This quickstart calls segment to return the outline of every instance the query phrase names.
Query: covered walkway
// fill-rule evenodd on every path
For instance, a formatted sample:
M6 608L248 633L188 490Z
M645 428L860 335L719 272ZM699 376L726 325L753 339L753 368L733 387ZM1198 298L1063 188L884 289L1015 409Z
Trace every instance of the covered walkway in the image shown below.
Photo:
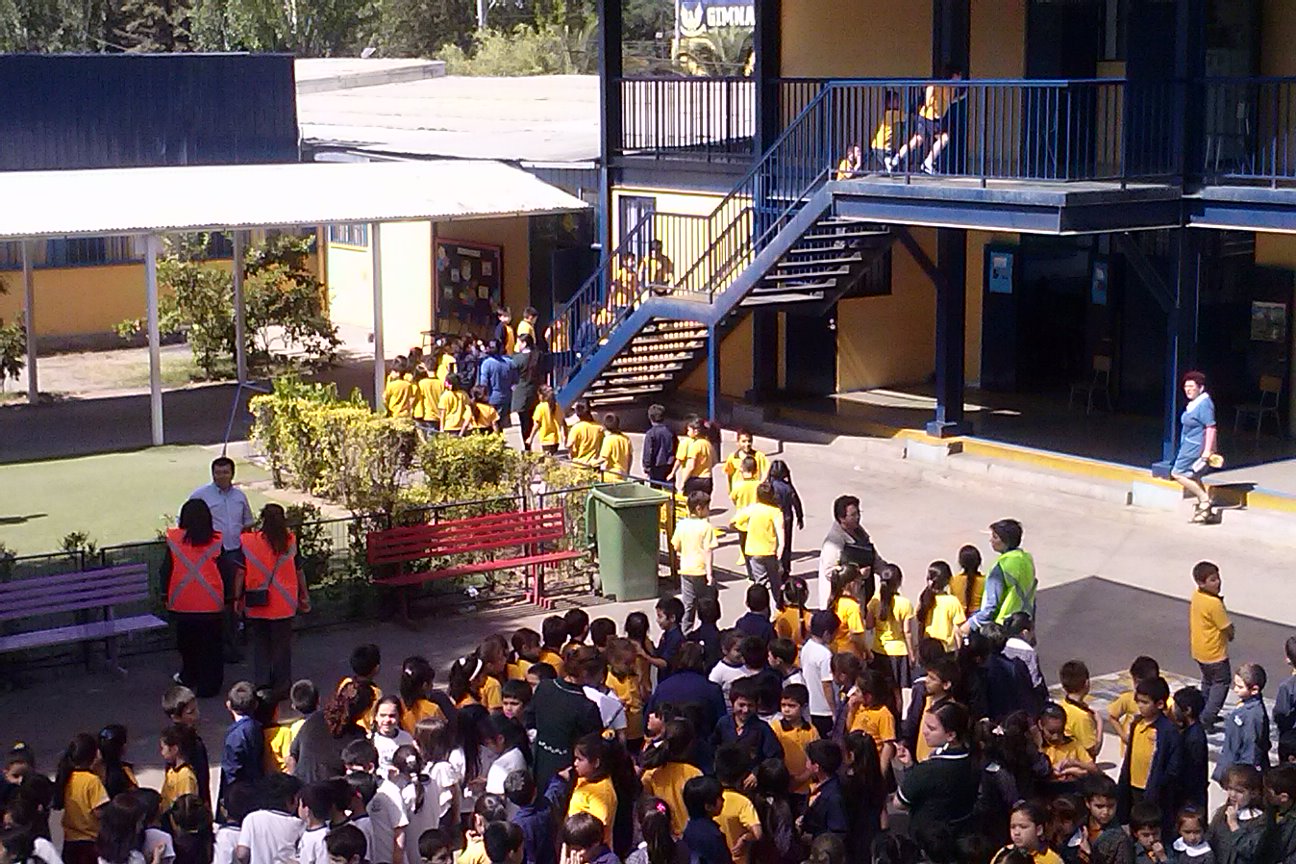
M242 262L249 229L357 223L370 225L374 326L373 384L380 397L384 380L381 227L384 223L411 221L449 221L510 216L544 215L585 210L586 204L518 169L494 161L443 161L214 166L11 172L4 174L9 199L26 202L24 207L0 211L0 241L18 242L23 253L24 318L27 323L27 394L32 406L39 402L37 351L41 306L34 288L31 250L33 242L50 238L140 235L145 238L145 283L150 370L150 439L153 446L165 443L161 373L157 266L162 234L207 231L231 232L235 262ZM248 383L244 346L243 267L235 266L233 283L238 385Z

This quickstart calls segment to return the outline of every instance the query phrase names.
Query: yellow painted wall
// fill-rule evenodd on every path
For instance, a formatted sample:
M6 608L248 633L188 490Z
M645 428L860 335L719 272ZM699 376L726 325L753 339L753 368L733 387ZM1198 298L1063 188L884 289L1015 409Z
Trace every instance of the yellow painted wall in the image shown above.
M934 371L935 290L930 281L907 251L897 243L892 251L892 295L844 300L838 304L838 387L839 391L924 382ZM931 257L935 258L935 230L912 229L914 237Z
M896 3L892 0L798 0L781 5L782 59L780 73L785 77L927 77L931 71L932 4L925 2ZM1005 0L988 0L992 5Z
M973 78L1019 78L1024 75L1025 67L1026 17L1026 0L985 0L970 4L970 70Z
M1296 51L1292 50L1296 42L1296 4L1288 0L1264 0L1261 11L1261 74L1267 76L1287 76L1296 74Z
M36 332L38 336L69 336L108 333L121 321L143 317L146 313L145 280L142 262L117 265L91 266L34 270ZM0 319L11 322L21 315L24 297L23 275L21 271L7 271L0 277L9 293L0 296Z
M403 353L411 346L422 344L421 332L432 327L431 295L431 224L427 222L386 223L382 228L382 257L384 353L390 356ZM330 278L330 314L334 323L372 333L373 323L372 287L372 257L370 248L328 245L325 267Z
M721 345L721 395L730 399L742 399L753 384L752 365L752 318L748 316L742 320L736 328L726 336ZM683 390L697 394L705 394L707 387L706 366L704 362L692 371L681 386Z

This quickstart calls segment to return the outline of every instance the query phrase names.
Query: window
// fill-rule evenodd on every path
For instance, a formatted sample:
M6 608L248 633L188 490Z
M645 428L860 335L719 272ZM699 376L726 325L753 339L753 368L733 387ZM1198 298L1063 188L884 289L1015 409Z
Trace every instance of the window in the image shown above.
M330 225L328 237L330 244L335 244L367 248L369 244L369 227L367 223L358 223L354 224L338 224Z
M59 267L99 265L137 261L142 259L134 238L127 236L112 237L74 237L49 239L46 243L44 266Z

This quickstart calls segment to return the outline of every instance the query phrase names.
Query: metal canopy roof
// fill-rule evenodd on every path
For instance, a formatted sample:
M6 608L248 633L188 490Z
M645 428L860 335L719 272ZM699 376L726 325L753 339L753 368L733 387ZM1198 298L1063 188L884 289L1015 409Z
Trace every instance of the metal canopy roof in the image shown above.
M589 205L519 169L495 162L447 160L439 161L200 166L17 172L4 172L5 198L21 206L0 208L0 239L110 235L418 220L448 220L513 215L537 215L585 210Z

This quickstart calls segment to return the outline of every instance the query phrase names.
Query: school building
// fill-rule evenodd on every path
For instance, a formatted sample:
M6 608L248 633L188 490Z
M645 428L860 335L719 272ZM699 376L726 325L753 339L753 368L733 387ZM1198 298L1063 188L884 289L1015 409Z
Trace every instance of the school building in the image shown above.
M1296 248L1296 5L1280 0L934 0L899 4L877 0L689 0L684 6L753 6L755 61L751 77L650 79L623 75L619 1L601 1L605 260L555 313L556 370L564 403L583 395L608 406L646 402L673 393L706 395L712 414L758 409L768 416L832 415L837 428L908 424L942 438L1010 424L1013 416L1030 415L1040 436L1023 443L1143 465L1168 458L1175 447L1183 371L1205 370L1233 459L1285 455L1293 419L1292 316ZM1235 407L1264 404L1264 435L1232 434ZM838 164L858 144L861 164Z

